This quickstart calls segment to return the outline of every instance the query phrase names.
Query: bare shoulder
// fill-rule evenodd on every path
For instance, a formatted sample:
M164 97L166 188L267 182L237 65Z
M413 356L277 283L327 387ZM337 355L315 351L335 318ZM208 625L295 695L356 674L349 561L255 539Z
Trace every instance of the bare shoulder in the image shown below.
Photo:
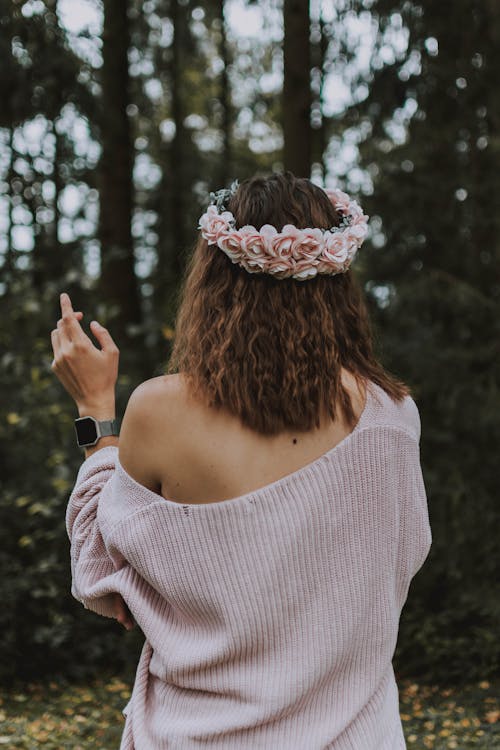
M180 374L171 374L154 377L143 382L135 388L130 397L129 401L129 405L137 414L157 413L158 408L166 406L173 406L178 403L184 397L185 387L183 379Z
M186 384L179 374L170 375L163 375L146 380L135 388L130 397L127 406L122 425L126 428L128 423L136 435L140 433L142 439L147 442L156 443L158 439L158 428L168 440L170 425L175 425L178 431L186 415L186 405L188 400Z
M184 424L185 383L178 373L151 378L138 385L131 394L121 424L119 446L119 460L124 469L137 481L154 491L158 490L158 481L156 477L157 453L173 442L174 435L178 436L180 427Z

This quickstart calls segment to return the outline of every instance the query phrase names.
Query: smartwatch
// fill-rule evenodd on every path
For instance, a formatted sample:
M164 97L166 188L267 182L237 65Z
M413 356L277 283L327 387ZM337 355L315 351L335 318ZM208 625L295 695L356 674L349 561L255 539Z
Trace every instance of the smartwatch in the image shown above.
M75 420L75 427L78 446L83 448L95 445L101 437L108 436L119 436L119 425L117 419L99 421L89 415Z

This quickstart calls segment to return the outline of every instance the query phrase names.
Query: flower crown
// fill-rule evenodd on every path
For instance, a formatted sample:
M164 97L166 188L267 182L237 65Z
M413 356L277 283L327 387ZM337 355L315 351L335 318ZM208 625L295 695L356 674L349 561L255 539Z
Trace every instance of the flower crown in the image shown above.
M300 229L288 223L279 233L273 225L265 224L259 230L249 224L236 230L234 215L225 209L225 205L237 190L238 184L236 180L230 187L210 194L211 203L199 221L199 229L209 245L217 245L229 258L250 273L266 272L279 279L291 277L302 281L320 274L336 275L347 270L368 232L367 224L369 217L364 214L359 204L343 191L336 189L324 189L335 209L343 215L340 225L326 230L315 228Z

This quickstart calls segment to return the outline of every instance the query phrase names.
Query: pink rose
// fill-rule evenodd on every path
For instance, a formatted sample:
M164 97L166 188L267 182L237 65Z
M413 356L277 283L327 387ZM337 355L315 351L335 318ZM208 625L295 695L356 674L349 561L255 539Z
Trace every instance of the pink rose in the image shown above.
M292 249L297 240L302 237L302 231L292 225L285 225L280 233L275 233L269 232L269 240L270 256L265 270L279 279L286 278L292 275L295 265L295 261L292 256Z
M359 225L349 226L344 233L347 245L349 261L353 258L357 250L362 244L367 233L367 229L366 225L357 224Z
M264 266L267 255L264 241L261 235L256 228L250 225L246 225L238 230L238 231L241 236L241 249L247 258L251 267L256 266L261 268Z
M242 242L242 236L239 231L234 230L229 233L220 235L217 240L216 243L221 250L235 263L240 262L241 259L245 257L241 246Z
M345 233L349 240L354 239L360 246L366 237L368 233L368 228L366 223L359 223L359 222L350 225L345 231Z
M268 224L264 224L261 228L259 233L263 241L264 247L267 255L273 255L273 242L274 238L277 234L277 229L273 226Z
M306 260L310 262L321 254L323 247L323 232L319 229L306 228L308 229L298 230L297 234L291 248L291 254L296 261Z
M345 231L333 232L329 231L325 233L325 249L323 255L325 259L330 260L342 265L348 256L348 242Z
M346 215L349 211L351 200L350 196L346 193L338 189L326 189L325 191L336 210Z
M292 271L288 260L271 259L268 263L266 267L266 272L278 279L286 278L290 276Z
M351 226L361 225L362 226L367 224L369 216L364 215L362 209L358 209L360 210L351 215L353 216L350 227Z
M273 255L280 260L283 259L287 259L291 256L293 244L302 231L291 225L285 225L280 233L272 236L270 247Z
M354 219L359 219L364 216L363 211L359 204L354 200L352 200L350 205L349 208L349 213L353 218ZM369 219L366 215L365 220Z
M224 212L219 214L216 206L211 205L201 217L199 221L199 229L201 229L202 236L208 241L208 244L215 244L222 233L230 229L230 223L234 218L231 212Z
M254 259L243 256L239 262L242 267L249 273L261 273L265 268L265 262L261 259Z
M339 273L345 270L345 265L348 259L349 255L348 251L349 247L343 232L334 232L326 231L324 237L325 246L322 254L318 260L318 273L327 273L332 274Z
M342 272L348 269L349 262L347 259L344 264L339 264L336 260L326 259L321 259L318 263L317 270L318 274L323 274L334 275Z
M319 262L314 260L315 265L305 265L303 269L296 268L293 274L293 278L300 280L303 280L317 275L318 271Z

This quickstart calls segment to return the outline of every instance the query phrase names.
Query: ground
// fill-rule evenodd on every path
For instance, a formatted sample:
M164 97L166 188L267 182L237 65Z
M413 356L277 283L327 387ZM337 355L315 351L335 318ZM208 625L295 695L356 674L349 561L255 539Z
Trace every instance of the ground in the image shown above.
M86 685L68 685L61 682L28 685L21 691L0 690L0 748L32 750L118 750L125 717L120 713L130 697L130 682L118 677L105 676ZM439 750L477 748L484 750L500 750L500 685L486 680L457 690L421 685L411 681L398 680L401 716L408 748Z

